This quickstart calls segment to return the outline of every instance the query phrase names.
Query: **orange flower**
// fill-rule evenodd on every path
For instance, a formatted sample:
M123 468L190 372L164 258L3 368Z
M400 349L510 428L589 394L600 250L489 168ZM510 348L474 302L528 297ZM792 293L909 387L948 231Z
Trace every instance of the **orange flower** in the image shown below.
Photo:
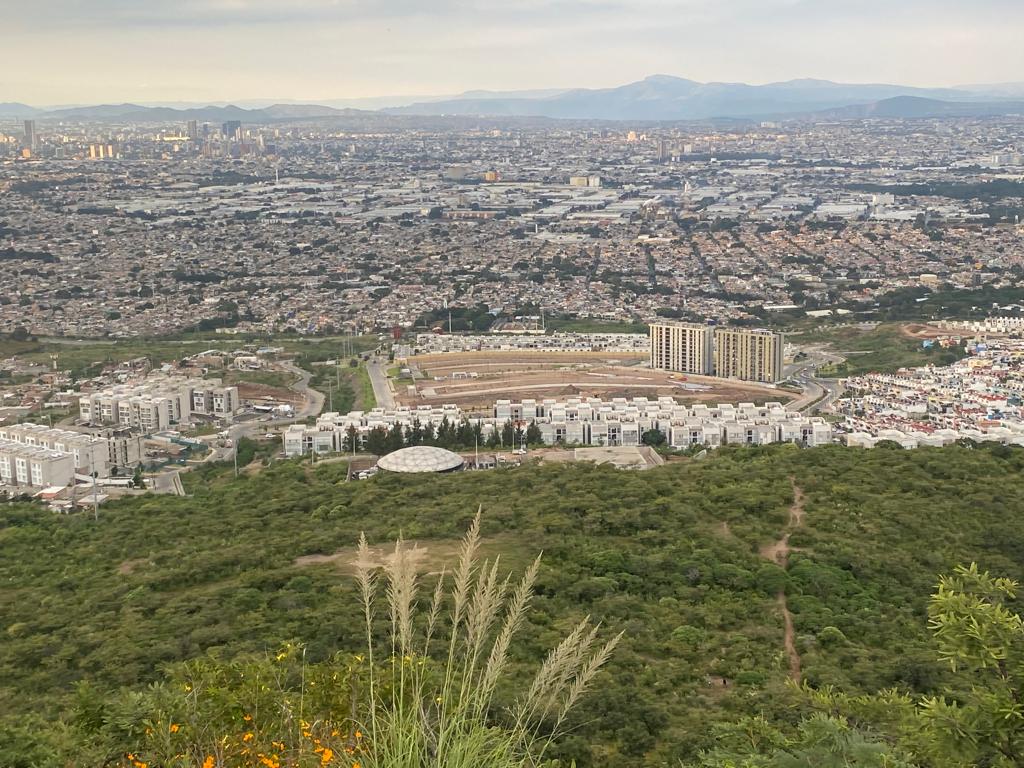
M247 742L252 740L253 738L253 734L252 732L248 732L244 734L242 738L243 742Z
M203 763L202 768L214 768L215 762L213 755L207 755Z
M330 748L326 748L323 752L321 756L321 765L327 765L331 760L333 756L333 752Z
M176 723L172 723L171 725L170 723L169 730L171 734L176 733L180 730L180 726Z

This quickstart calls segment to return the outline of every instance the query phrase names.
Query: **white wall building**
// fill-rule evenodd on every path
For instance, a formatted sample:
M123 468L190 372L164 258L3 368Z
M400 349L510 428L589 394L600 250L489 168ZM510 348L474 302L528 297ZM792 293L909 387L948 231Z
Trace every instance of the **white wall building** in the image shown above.
M163 430L177 424L189 424L195 415L231 420L241 407L237 386L222 386L219 379L202 380L157 376L151 376L147 381L132 385L120 385L84 395L79 400L80 419L92 425L115 425L147 433Z
M75 474L74 457L71 453L45 448L40 446L0 439L0 483L6 486L23 487L36 490L50 486L64 487L73 483Z
M472 424L479 424L485 438L510 421L524 427L531 422L536 424L545 443L553 445L558 443L599 446L640 445L647 431L659 429L674 448L701 445L716 447L727 444L762 444L786 442L815 446L831 443L833 436L831 425L820 417L808 417L798 412L788 411L780 403L707 406L703 405L683 406L666 396L655 400L641 397L630 399L573 398L563 401L553 400L496 400L490 416L466 415L456 405L408 407L344 414L330 413L322 415L313 426L293 425L284 432L284 449L288 456L336 452L344 449L350 429L355 429L361 444L372 430L379 427L388 430L398 424L408 431L414 424L438 426L445 418L451 423L459 423L465 418Z

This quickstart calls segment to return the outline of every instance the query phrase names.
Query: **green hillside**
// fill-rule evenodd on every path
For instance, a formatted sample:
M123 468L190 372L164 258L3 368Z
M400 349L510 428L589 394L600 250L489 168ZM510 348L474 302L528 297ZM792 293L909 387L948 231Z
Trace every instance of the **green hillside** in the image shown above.
M777 446L764 449L722 449L703 461L675 463L641 474L583 465L546 466L447 476L381 477L345 484L346 464L277 463L237 480L216 466L191 477L191 498L141 497L104 506L100 517L55 515L26 503L0 508L0 722L18 723L31 711L50 719L68 718L76 682L88 681L100 689L138 688L160 677L162 665L204 654L266 653L293 639L306 645L310 662L362 647L360 609L348 564L360 531L381 546L401 535L420 544L427 570L448 561L480 504L486 555L501 554L503 566L520 572L541 549L545 553L534 605L513 658L533 662L586 615L625 637L591 695L582 702L556 752L585 765L677 765L713 745L712 725L762 712L771 721L795 724L806 711L801 695L787 683L797 662L802 682L860 693L895 687L925 694L951 682L927 632L926 602L939 575L970 561L1004 577L1024 577L1024 452L1000 447L862 451L837 447L808 450ZM793 654L786 652L780 590L793 617ZM790 550L786 569L772 562L787 531Z

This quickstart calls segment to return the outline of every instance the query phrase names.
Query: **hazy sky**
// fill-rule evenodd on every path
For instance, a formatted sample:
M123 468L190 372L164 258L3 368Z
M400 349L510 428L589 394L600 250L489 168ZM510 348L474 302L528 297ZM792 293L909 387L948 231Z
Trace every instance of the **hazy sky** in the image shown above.
M0 27L0 101L21 101L37 105L98 102L278 98L310 100L404 94L451 94L462 90L614 86L660 72L701 80L764 82L809 76L844 81L932 85L1024 81L1024 0L369 0L29 0L7 9Z

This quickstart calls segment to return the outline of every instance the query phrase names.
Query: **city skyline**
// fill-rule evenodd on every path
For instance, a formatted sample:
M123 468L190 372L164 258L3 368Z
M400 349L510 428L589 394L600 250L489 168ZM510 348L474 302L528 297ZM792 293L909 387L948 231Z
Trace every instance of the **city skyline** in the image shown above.
M268 0L190 0L173 7L105 0L85 5L71 0L47 0L45 26L25 15L9 18L0 60L0 101L19 101L40 106L105 102L214 102L270 99L313 101L391 97L435 97L477 89L498 90L613 87L659 72L702 81L762 83L809 77L852 83L877 82L932 87L1024 81L1024 50L1016 44L1024 27L1024 7L1009 0L984 0L967 7L950 0L888 4L873 0L853 6L845 2L664 0L534 0L509 7L487 0L433 4L428 10L403 0L364 7L342 0L305 0L285 6Z

